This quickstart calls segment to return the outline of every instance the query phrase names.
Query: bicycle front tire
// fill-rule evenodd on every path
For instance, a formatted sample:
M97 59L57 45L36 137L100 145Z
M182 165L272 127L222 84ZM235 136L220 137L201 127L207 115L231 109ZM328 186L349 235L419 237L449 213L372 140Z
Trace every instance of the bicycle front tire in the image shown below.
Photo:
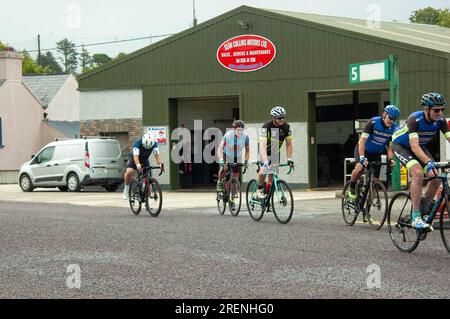
M162 207L162 202L163 200L161 187L158 181L154 178L150 178L148 184L147 189L146 204L146 208L149 213L152 217L156 217L160 214Z
M278 191L274 187L271 200L272 202L272 209L276 219L282 224L287 224L291 220L293 213L294 209L294 205L293 196L291 191L287 183L282 180L278 180L277 185ZM290 205L290 207L287 206Z

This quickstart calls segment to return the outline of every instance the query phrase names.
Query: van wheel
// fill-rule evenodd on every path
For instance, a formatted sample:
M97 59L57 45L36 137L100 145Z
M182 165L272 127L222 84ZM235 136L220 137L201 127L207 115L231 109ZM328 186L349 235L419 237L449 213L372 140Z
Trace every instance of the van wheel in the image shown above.
M25 192L32 192L34 189L34 187L31 179L28 174L23 174L20 178L19 184L20 184L21 189Z
M111 192L116 192L118 189L120 185L121 184L113 184L111 185L105 185L104 187L106 191Z
M79 179L77 175L73 173L72 173L68 175L67 180L67 188L69 192L79 192L81 189L81 185Z
M57 188L62 192L67 192L68 191L68 187L64 186L61 186Z

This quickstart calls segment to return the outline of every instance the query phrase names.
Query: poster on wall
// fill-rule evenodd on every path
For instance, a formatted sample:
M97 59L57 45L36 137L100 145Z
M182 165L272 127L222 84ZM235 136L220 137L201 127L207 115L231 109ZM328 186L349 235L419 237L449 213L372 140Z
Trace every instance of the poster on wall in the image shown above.
M154 136L157 140L159 145L163 145L167 144L167 129L164 127L148 127L147 129L147 133L149 133Z
M240 35L227 40L221 44L217 51L217 60L222 66L232 71L239 72L250 72L259 70L269 65L274 59L276 55L276 46L268 39L258 35Z

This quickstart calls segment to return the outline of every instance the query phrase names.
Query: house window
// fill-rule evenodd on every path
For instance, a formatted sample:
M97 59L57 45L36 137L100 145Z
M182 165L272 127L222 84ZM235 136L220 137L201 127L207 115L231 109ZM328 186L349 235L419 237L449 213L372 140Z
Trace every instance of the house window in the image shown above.
M2 137L2 119L0 116L0 148L3 148L4 147Z

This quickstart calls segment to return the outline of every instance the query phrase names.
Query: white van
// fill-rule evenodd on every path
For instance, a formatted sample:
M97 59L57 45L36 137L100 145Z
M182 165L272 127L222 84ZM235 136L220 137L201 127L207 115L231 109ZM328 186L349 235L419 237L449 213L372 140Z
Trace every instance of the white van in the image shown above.
M96 185L103 186L107 191L112 192L116 191L123 181L124 170L120 144L115 138L86 138L84 139L77 139L63 140L50 143L40 150L36 156L32 156L32 160L22 165L19 174L19 184L23 191L30 192L39 187L46 188L57 187L62 191L79 192L83 186L92 186Z

